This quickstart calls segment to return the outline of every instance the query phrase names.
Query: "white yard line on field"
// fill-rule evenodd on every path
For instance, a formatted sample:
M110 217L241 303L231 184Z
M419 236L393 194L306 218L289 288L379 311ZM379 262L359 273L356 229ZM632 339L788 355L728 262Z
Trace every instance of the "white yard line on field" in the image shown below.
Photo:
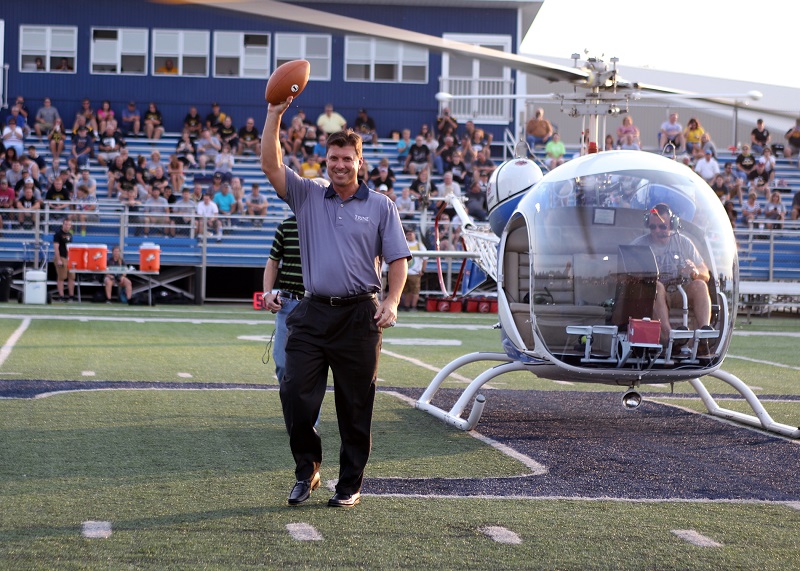
M2 366L10 354L15 345L25 331L31 323L31 319L24 316L21 324L12 334L0 350L0 366Z

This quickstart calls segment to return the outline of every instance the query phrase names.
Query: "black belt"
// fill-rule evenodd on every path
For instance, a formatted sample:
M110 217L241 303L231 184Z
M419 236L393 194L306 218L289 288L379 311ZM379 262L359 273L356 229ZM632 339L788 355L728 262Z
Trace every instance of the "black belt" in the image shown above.
M280 291L279 296L286 299L299 301L303 299L303 294L298 294L286 291Z
M317 295L306 291L305 297L315 301L323 303L332 306L345 306L355 304L360 302L374 299L376 295L375 293L368 293L345 297L330 297Z

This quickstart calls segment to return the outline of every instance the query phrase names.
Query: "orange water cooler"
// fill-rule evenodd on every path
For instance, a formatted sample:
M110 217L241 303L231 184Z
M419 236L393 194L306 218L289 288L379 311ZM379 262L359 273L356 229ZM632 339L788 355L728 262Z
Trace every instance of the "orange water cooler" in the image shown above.
M70 270L86 270L87 266L88 248L86 244L67 244L68 254L67 264Z
M153 243L142 243L139 248L140 260L140 271L156 272L160 272L160 246Z
M106 245L102 244L87 244L87 264L86 269L93 271L105 271L107 267L108 249Z

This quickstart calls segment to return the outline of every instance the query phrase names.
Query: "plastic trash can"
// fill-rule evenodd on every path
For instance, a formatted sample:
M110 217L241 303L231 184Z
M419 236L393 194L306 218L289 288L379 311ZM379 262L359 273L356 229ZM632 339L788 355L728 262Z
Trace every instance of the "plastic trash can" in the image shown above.
M24 287L24 304L47 304L47 276L46 272L37 270L29 270L25 272Z

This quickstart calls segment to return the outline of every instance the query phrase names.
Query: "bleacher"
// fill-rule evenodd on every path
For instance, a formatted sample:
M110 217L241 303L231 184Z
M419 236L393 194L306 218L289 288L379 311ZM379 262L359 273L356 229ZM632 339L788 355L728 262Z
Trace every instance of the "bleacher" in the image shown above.
M247 267L256 268L263 267L276 227L289 214L289 209L278 197L261 170L258 156L237 156L234 175L240 177L246 192L252 183L258 183L269 202L269 211L263 225L255 225L244 216L225 228L223 240L217 242L215 238L196 237L190 225L179 229L178 237L166 237L157 233L146 237L140 235L141 224L129 224L121 230L121 221L125 220L123 209L108 192L106 169L93 160L90 164L91 175L97 182L99 221L89 227L86 236L75 233L74 242L81 243L121 244L126 259L136 259L140 243L153 242L161 247L161 264L167 266ZM736 230L740 253L740 272L744 279L798 279L800 271L794 262L800 252L800 226L787 222L781 231L740 228ZM41 232L23 230L6 215L0 245L0 256L4 261L32 264L33 242L51 243L53 233L61 223L44 218ZM412 182L413 176L402 173L396 160L396 143L390 139L382 139L375 145L365 145L363 151L371 169L384 157L388 157L397 177L396 188L400 189ZM127 138L127 146L132 157L148 156L157 149L166 160L174 151L180 133L168 133L159 140ZM783 180L782 198L790 213L793 192L800 187L800 170L785 158L778 158L775 180ZM37 143L35 137L27 141L36 145L40 155L49 160L49 151L44 143ZM720 152L719 165L735 160L735 154L727 150ZM195 176L200 176L199 172L188 169L186 173L186 185L191 187ZM499 163L503 152L494 146L493 158ZM568 147L567 158L578 153L577 147ZM434 175L432 183L441 181Z

